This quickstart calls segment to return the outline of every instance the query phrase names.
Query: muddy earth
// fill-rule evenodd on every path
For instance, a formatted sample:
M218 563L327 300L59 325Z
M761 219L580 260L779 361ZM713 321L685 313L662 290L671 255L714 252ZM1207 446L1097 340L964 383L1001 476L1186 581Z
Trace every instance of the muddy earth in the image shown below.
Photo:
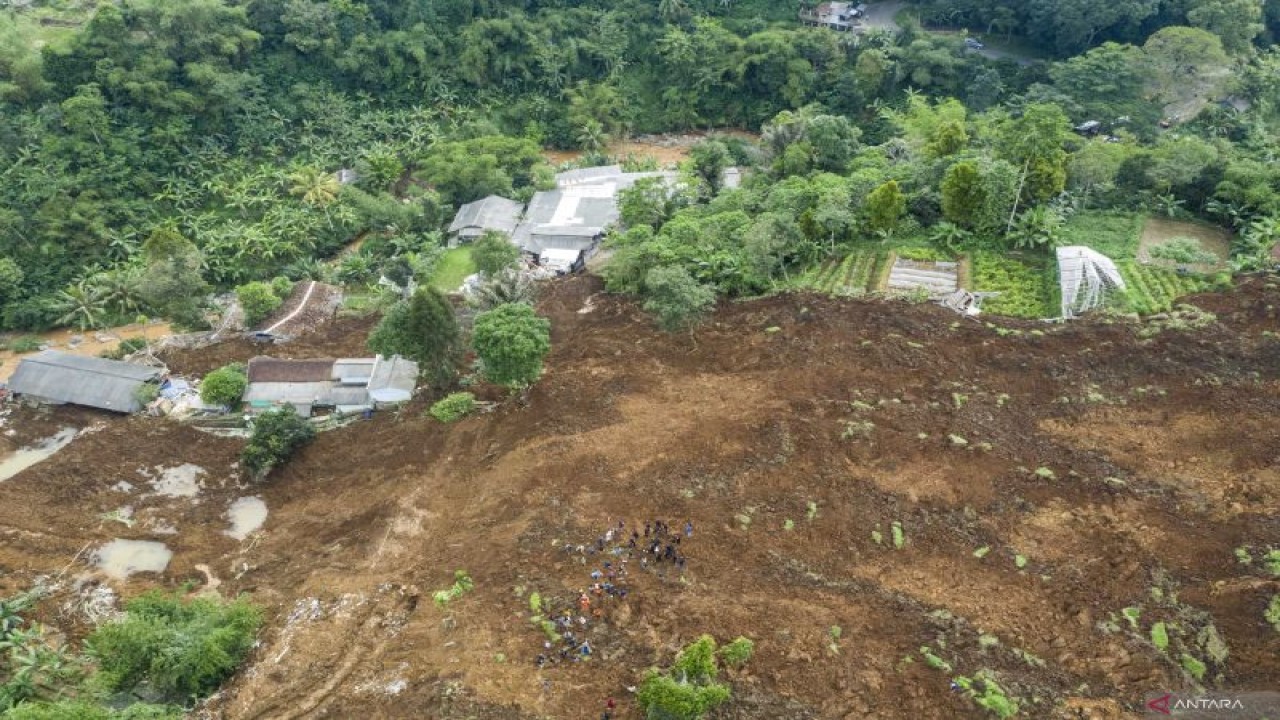
M1280 543L1280 280L1253 277L1232 293L1187 299L1216 318L1202 327L1182 316L1143 322L1093 320L1060 325L960 317L937 306L791 295L724 305L694 334L661 334L630 300L605 295L597 278L577 277L548 285L539 307L554 323L547 374L529 391L447 427L423 414L429 398L321 436L263 484L243 482L235 465L242 443L156 418L119 418L80 411L9 409L0 443L10 452L70 427L83 429L65 448L0 484L0 593L17 592L42 577L63 589L40 605L39 617L77 639L89 629L81 599L104 585L126 598L155 586L251 595L268 614L258 647L235 680L194 714L210 718L596 718L612 696L623 718L642 717L629 688L701 633L756 641L751 662L724 675L734 694L711 718L951 718L987 716L950 681L987 672L1033 718L1140 718L1145 697L1193 689L1262 690L1280 687L1280 635L1263 617L1280 586L1263 557ZM549 613L572 607L602 562L628 560L627 597L596 600L602 614L577 631L593 648L588 662L562 661L529 620L533 591ZM371 321L340 319L274 352L293 357L360 355ZM235 342L166 357L174 371L197 373L263 352L263 347ZM655 520L671 525L682 562L649 560L620 542ZM117 540L164 544L132 569L102 568L100 549ZM455 570L466 570L475 588L440 606L432 595L453 585ZM1199 681L1185 667L1184 654L1205 664ZM1153 624L1165 623L1168 644L1152 642Z

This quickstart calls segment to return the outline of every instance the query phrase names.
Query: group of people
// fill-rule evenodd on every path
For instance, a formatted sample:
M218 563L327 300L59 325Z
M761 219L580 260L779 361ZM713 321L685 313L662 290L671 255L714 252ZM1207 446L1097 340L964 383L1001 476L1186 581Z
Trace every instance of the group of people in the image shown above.
M692 536L693 526L691 522L685 522L682 533L661 520L646 521L642 528L637 524L629 533L626 521L620 520L597 538L594 543L581 545L565 544L563 550L567 553L593 558L589 575L591 582L580 590L572 604L549 616L549 621L554 624L556 639L546 638L536 661L538 667L565 662L589 661L595 650L586 636L593 623L603 621L610 606L617 601L625 600L631 591L628 582L630 563L638 558L638 566L644 569L655 569L665 564L683 571L687 559L681 550L682 541Z

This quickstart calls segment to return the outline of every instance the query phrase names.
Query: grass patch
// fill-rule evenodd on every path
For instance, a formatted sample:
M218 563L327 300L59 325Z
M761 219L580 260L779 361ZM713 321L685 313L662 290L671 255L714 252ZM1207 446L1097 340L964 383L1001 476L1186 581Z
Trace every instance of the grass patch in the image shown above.
M1063 225L1060 245L1085 245L1117 261L1136 258L1146 218L1139 214L1084 211L1071 215Z
M430 282L432 286L444 293L451 293L457 291L465 279L476 272L476 267L471 256L471 249L469 245L448 250L442 255L432 276Z

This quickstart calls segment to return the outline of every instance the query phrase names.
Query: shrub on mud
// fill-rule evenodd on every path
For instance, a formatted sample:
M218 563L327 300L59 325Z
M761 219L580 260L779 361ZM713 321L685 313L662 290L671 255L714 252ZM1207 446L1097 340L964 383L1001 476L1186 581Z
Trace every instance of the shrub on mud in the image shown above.
M200 384L200 397L203 402L210 405L222 406L234 409L239 402L245 391L248 383L243 365L237 364L231 364L208 373Z
M1002 719L1014 717L1019 712L1019 704L1015 699L1009 698L1001 687L997 684L993 675L988 670L980 670L971 678L962 676L954 679L955 685L959 688L978 705L996 717Z
M314 427L304 418L296 414L292 407L284 407L259 414L254 420L252 434L241 456L243 466L256 477L263 477L272 469L288 460L295 452L314 438L316 432Z
M731 694L729 687L716 681L719 669L716 659L716 641L710 635L703 635L680 652L673 667L667 673L653 669L649 671L638 690L637 699L649 719L697 720L730 698ZM741 638L725 648L735 648L731 653L741 658L744 650L749 658L750 650Z
M261 612L245 598L229 601L205 597L183 600L181 595L152 591L127 603L124 619L102 625L90 635L86 642L88 653L99 665L97 680L104 689L115 692L129 692L141 685L171 701L182 702L209 695L236 670L254 643L255 635L262 622Z
M452 423L464 417L475 409L475 398L473 394L468 392L460 392L451 394L433 404L429 410L430 415L443 423Z

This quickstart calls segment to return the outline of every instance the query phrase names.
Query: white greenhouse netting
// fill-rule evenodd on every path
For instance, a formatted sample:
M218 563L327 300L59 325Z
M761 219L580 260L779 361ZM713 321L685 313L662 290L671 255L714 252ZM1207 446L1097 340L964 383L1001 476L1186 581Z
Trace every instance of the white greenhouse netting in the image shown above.
M1057 248L1057 255L1062 302L1061 307L1062 318L1070 318L1101 305L1105 290L1113 288L1125 289L1125 283L1114 262L1106 256L1086 246L1069 246Z

